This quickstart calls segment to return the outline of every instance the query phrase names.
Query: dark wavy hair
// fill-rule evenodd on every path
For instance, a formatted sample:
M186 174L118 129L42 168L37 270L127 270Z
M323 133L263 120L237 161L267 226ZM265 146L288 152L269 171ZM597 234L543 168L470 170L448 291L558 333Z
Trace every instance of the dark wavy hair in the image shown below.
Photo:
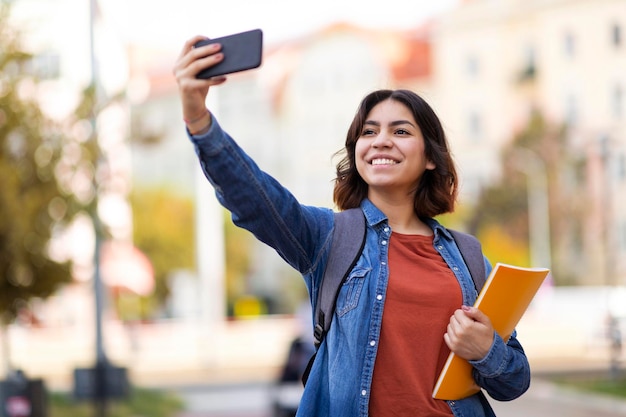
M367 117L373 107L385 100L390 99L405 105L411 112L421 131L425 142L425 157L435 164L435 169L426 171L422 176L414 197L414 211L419 218L434 217L444 213L453 212L458 190L458 183L456 170L440 120L427 102L421 97L412 91L400 89L401 90L380 90L369 93L361 102L356 114L348 130L344 148L336 153L341 159L336 166L336 176L333 196L336 205L341 210L357 207L368 194L368 185L357 171L355 160L355 149L356 143L360 136Z

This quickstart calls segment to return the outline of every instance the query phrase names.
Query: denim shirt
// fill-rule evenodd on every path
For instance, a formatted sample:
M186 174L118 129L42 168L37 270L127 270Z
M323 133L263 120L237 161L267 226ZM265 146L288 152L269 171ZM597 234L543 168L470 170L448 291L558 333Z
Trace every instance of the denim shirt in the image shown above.
M337 305L330 329L319 349L303 394L297 416L336 417L368 416L368 406L388 281L388 243L392 232L386 216L367 199L360 204L367 222L366 241L362 254L338 294ZM205 175L213 186L219 202L232 213L233 223L250 231L261 241L272 247L290 265L301 273L307 286L311 302L315 303L328 256L333 228L333 213L331 209L303 205L286 189L268 174L260 170L256 164L220 127L214 116L212 126L206 134L191 137ZM483 392L498 400L512 400L523 394L530 384L530 371L528 361L514 333L507 344L494 332L494 340L488 354L480 361L472 361L474 378L483 391L478 394L448 403L455 416L472 417L494 416L493 412L486 401ZM478 295L467 267L449 231L433 219L424 219L434 232L434 246L454 273L462 290L463 304L472 305ZM489 262L485 259L487 274L491 269Z

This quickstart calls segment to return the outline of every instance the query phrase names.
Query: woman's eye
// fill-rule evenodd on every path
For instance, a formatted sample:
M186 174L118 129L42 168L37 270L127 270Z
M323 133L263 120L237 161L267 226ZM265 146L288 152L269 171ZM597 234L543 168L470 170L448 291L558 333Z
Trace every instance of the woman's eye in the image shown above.
M365 129L364 131L363 129L361 136L365 136L374 134L374 131L371 129Z
M403 135L407 135L410 133L407 130L403 129L398 129L396 132L396 134Z

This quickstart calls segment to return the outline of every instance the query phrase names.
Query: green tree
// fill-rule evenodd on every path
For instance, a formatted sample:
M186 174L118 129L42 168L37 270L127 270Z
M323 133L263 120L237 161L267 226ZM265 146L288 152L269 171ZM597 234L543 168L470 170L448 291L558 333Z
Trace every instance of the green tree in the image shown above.
M31 298L46 298L71 279L69 262L55 260L50 256L49 245L54 233L65 225L92 200L91 190L87 190L81 201L73 192L72 183L79 176L90 177L93 173L92 165L85 153L89 154L88 145L79 143L76 139L66 134L66 128L52 121L43 114L36 100L37 79L30 70L31 56L23 51L20 44L21 35L8 24L9 9L6 3L0 3L0 175L3 181L0 190L0 315L4 324L9 323L28 303Z
M253 237L251 233L234 225L228 213L224 210L226 269L225 274L227 303L231 307L235 300L244 295L248 295L250 291L247 279L250 273L250 253L253 241Z
M131 193L130 200L133 216L133 242L150 260L154 269L155 281L154 305L160 305L166 300L169 293L167 279L171 272L177 269L194 269L194 240L193 229L194 225L193 202L190 198L180 197L165 189L136 189Z
M486 253L491 259L522 265L529 265L529 235L527 173L523 173L530 168L523 155L529 152L540 161L545 170L548 190L550 237L551 242L552 274L556 282L562 284L571 283L579 280L576 270L578 265L571 260L582 257L576 255L581 240L580 221L585 211L584 205L572 200L570 196L579 193L584 183L582 176L584 160L571 143L565 127L553 125L547 122L537 111L532 116L524 130L515 136L509 145L504 148L501 155L502 175L497 181L485 187L474 209L474 214L469 222L471 231L481 238Z

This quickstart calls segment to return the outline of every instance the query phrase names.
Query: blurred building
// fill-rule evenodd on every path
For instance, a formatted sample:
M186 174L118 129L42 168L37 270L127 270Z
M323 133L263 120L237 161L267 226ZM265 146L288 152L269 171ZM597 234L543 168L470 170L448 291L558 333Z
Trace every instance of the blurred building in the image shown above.
M532 111L538 110L551 124L566 126L572 143L587 162L584 174L587 187L585 194L567 196L572 204L583 205L588 216L584 224L552 229L566 235L571 247L556 253L578 276L578 283L597 284L623 284L626 280L626 114L626 0L468 0L442 17L433 33L432 42L436 105L442 114L456 156L462 169L465 197L471 199L481 187L499 176L498 151L527 124Z

